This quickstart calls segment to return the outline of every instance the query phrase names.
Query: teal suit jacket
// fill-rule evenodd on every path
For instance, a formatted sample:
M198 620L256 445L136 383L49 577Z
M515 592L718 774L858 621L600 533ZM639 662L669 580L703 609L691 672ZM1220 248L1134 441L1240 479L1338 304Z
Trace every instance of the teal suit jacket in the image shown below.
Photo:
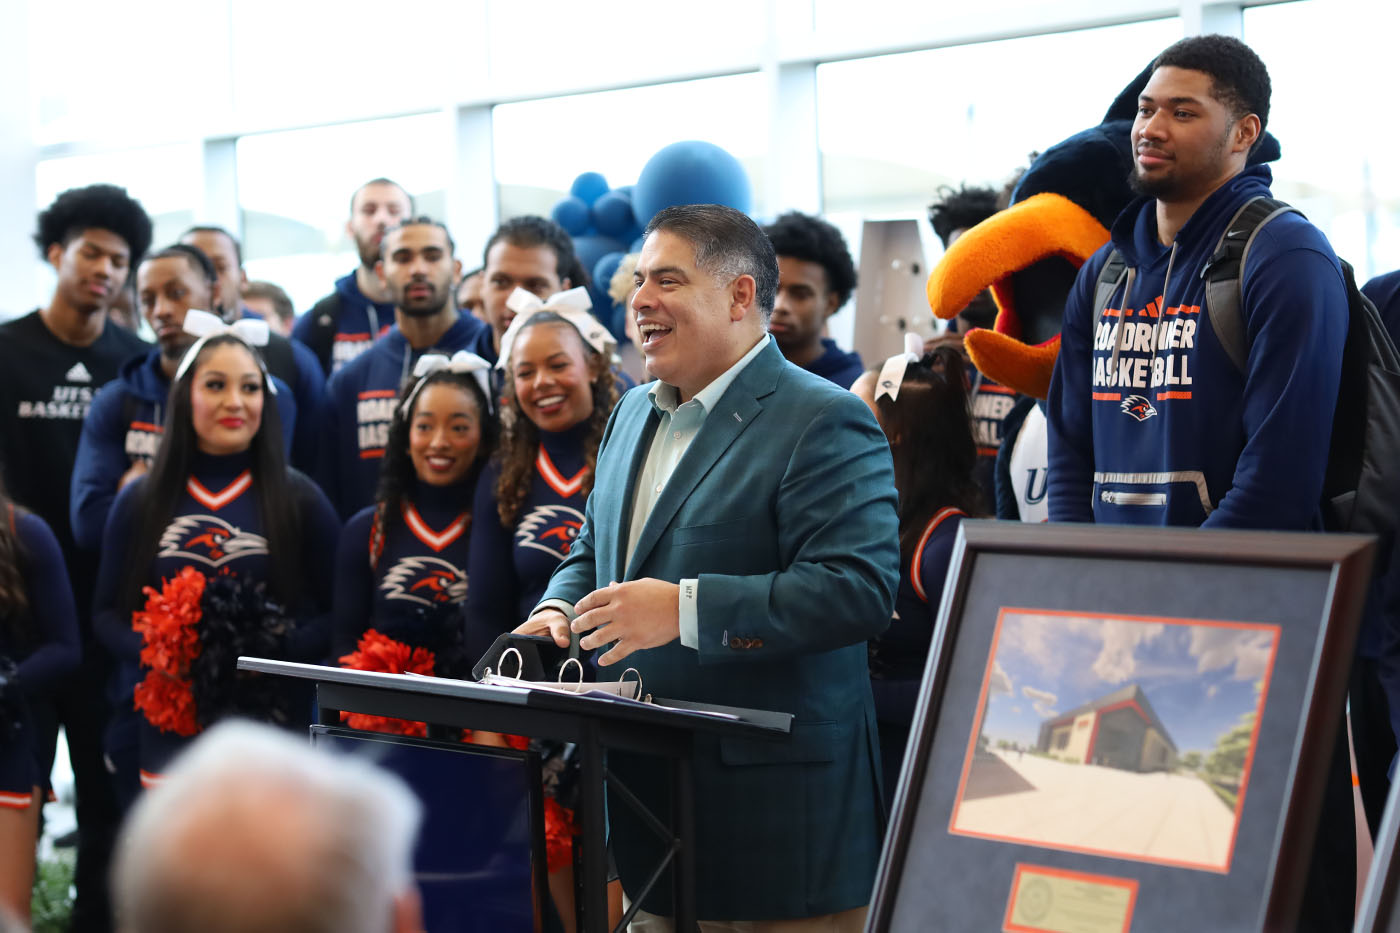
M544 597L574 601L614 580L698 578L698 651L676 642L636 653L599 675L614 678L630 665L640 670L646 691L657 696L789 712L796 718L788 741L698 737L695 750L697 899L701 919L765 920L819 915L868 904L882 835L877 737L865 642L889 625L898 578L899 554L895 488L889 446L867 407L855 396L787 362L771 342L736 378L705 421L653 507L630 561L625 556L634 488L659 420L645 385L627 393L616 408L599 449L595 481L581 532L551 580ZM616 857L625 888L635 893L660 855L653 834L618 800L608 807ZM608 764L657 814L669 813L664 770L655 761L615 753ZM670 915L669 885L645 899L645 910Z

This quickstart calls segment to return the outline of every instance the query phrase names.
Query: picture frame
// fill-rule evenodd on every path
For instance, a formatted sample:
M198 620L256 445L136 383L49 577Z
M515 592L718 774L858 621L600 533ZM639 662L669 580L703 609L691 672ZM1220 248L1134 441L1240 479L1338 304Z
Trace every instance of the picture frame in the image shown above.
M1170 929L1289 930L1296 924L1327 772L1332 758L1375 545L1368 536L966 521L955 544L875 884L867 930L973 929L1036 933Z
M1392 780L1387 796L1383 815L1375 837L1371 866L1357 911L1354 933L1387 933L1400 930L1400 885L1400 859L1396 859L1400 846L1400 782Z

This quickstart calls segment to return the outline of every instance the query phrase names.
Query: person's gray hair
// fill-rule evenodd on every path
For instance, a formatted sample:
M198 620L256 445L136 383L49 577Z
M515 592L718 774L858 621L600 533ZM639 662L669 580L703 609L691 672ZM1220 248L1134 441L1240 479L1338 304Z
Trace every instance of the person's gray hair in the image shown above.
M761 324L766 329L775 302L779 278L776 254L768 237L752 219L738 210L717 204L672 206L659 211L646 226L644 238L656 231L668 232L688 241L694 249L696 265L720 281L727 283L741 275L751 275L755 281L755 302Z
M401 780L363 761L318 750L285 733L251 723L233 721L214 726L174 763L161 783L142 795L122 830L114 860L113 891L118 925L126 933L221 933L254 929L268 933L376 933L390 929L397 897L412 888L412 849L421 817L421 806Z

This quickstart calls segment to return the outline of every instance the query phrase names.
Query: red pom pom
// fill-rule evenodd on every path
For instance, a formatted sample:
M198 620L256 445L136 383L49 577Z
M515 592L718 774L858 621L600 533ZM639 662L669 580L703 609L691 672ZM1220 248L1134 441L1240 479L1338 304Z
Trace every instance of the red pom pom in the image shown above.
M388 637L370 628L359 639L356 652L340 657L339 664L350 669L394 673L412 673L430 676L434 674L435 657L433 652L423 648L413 647ZM357 713L342 712L341 717L351 728L420 737L426 737L426 723Z
M193 695L188 678L190 663L199 655L200 645L196 626L201 617L201 604L206 578L191 566L185 566L173 579L165 581L160 592L148 586L143 591L148 598L144 610L133 613L132 628L143 636L140 660L149 669L143 682L136 687L133 696L135 706L155 726L163 731L173 731L182 736L191 736L199 731Z
M544 801L545 840L548 872L552 872L572 863L573 838L578 832L572 811L558 803L554 798L546 796Z

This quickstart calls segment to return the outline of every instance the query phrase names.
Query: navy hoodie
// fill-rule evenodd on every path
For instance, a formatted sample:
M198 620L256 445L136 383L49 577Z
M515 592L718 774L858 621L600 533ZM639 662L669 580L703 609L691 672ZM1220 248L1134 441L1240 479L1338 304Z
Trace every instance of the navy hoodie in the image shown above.
M841 350L835 341L829 338L820 338L824 353L806 367L808 371L827 379L843 388L848 389L865 370L858 354Z
M340 298L340 309L335 321L335 333L328 367L324 371L330 376L370 348L374 341L385 333L394 321L394 306L392 302L384 303L373 302L361 293L354 272L336 280L334 293ZM314 333L320 312L313 308L311 312L301 315L293 325L292 337L309 347L315 346Z
M155 349L125 362L116 378L103 387L94 398L83 425L71 479L70 518L74 537L80 548L93 549L100 547L107 517L117 493L119 480L137 459L152 463L163 427L171 384L160 367L160 349ZM285 451L290 451L296 425L297 408L293 394L285 382L274 376L271 381L277 389L276 402L281 421Z
M1208 197L1179 232L1171 248L1158 243L1154 200L1138 198L1114 222L1111 245L1123 254L1131 274L1098 322L1092 321L1094 285L1111 249L1106 244L1083 266L1067 302L1060 349L1048 396L1050 520L1304 530L1316 524L1348 320L1347 298L1338 260L1321 232L1296 213L1280 216L1259 231L1242 274L1242 313L1248 344L1247 375L1239 372L1215 338L1206 308L1202 271L1230 219L1249 198L1269 195L1270 170L1263 165L1247 168Z
M318 480L344 520L373 502L394 404L404 381L409 378L418 359L425 351L414 350L396 326L370 348L371 349L334 374L328 382L321 426L322 436ZM432 349L447 354L472 348L485 324L464 312Z

